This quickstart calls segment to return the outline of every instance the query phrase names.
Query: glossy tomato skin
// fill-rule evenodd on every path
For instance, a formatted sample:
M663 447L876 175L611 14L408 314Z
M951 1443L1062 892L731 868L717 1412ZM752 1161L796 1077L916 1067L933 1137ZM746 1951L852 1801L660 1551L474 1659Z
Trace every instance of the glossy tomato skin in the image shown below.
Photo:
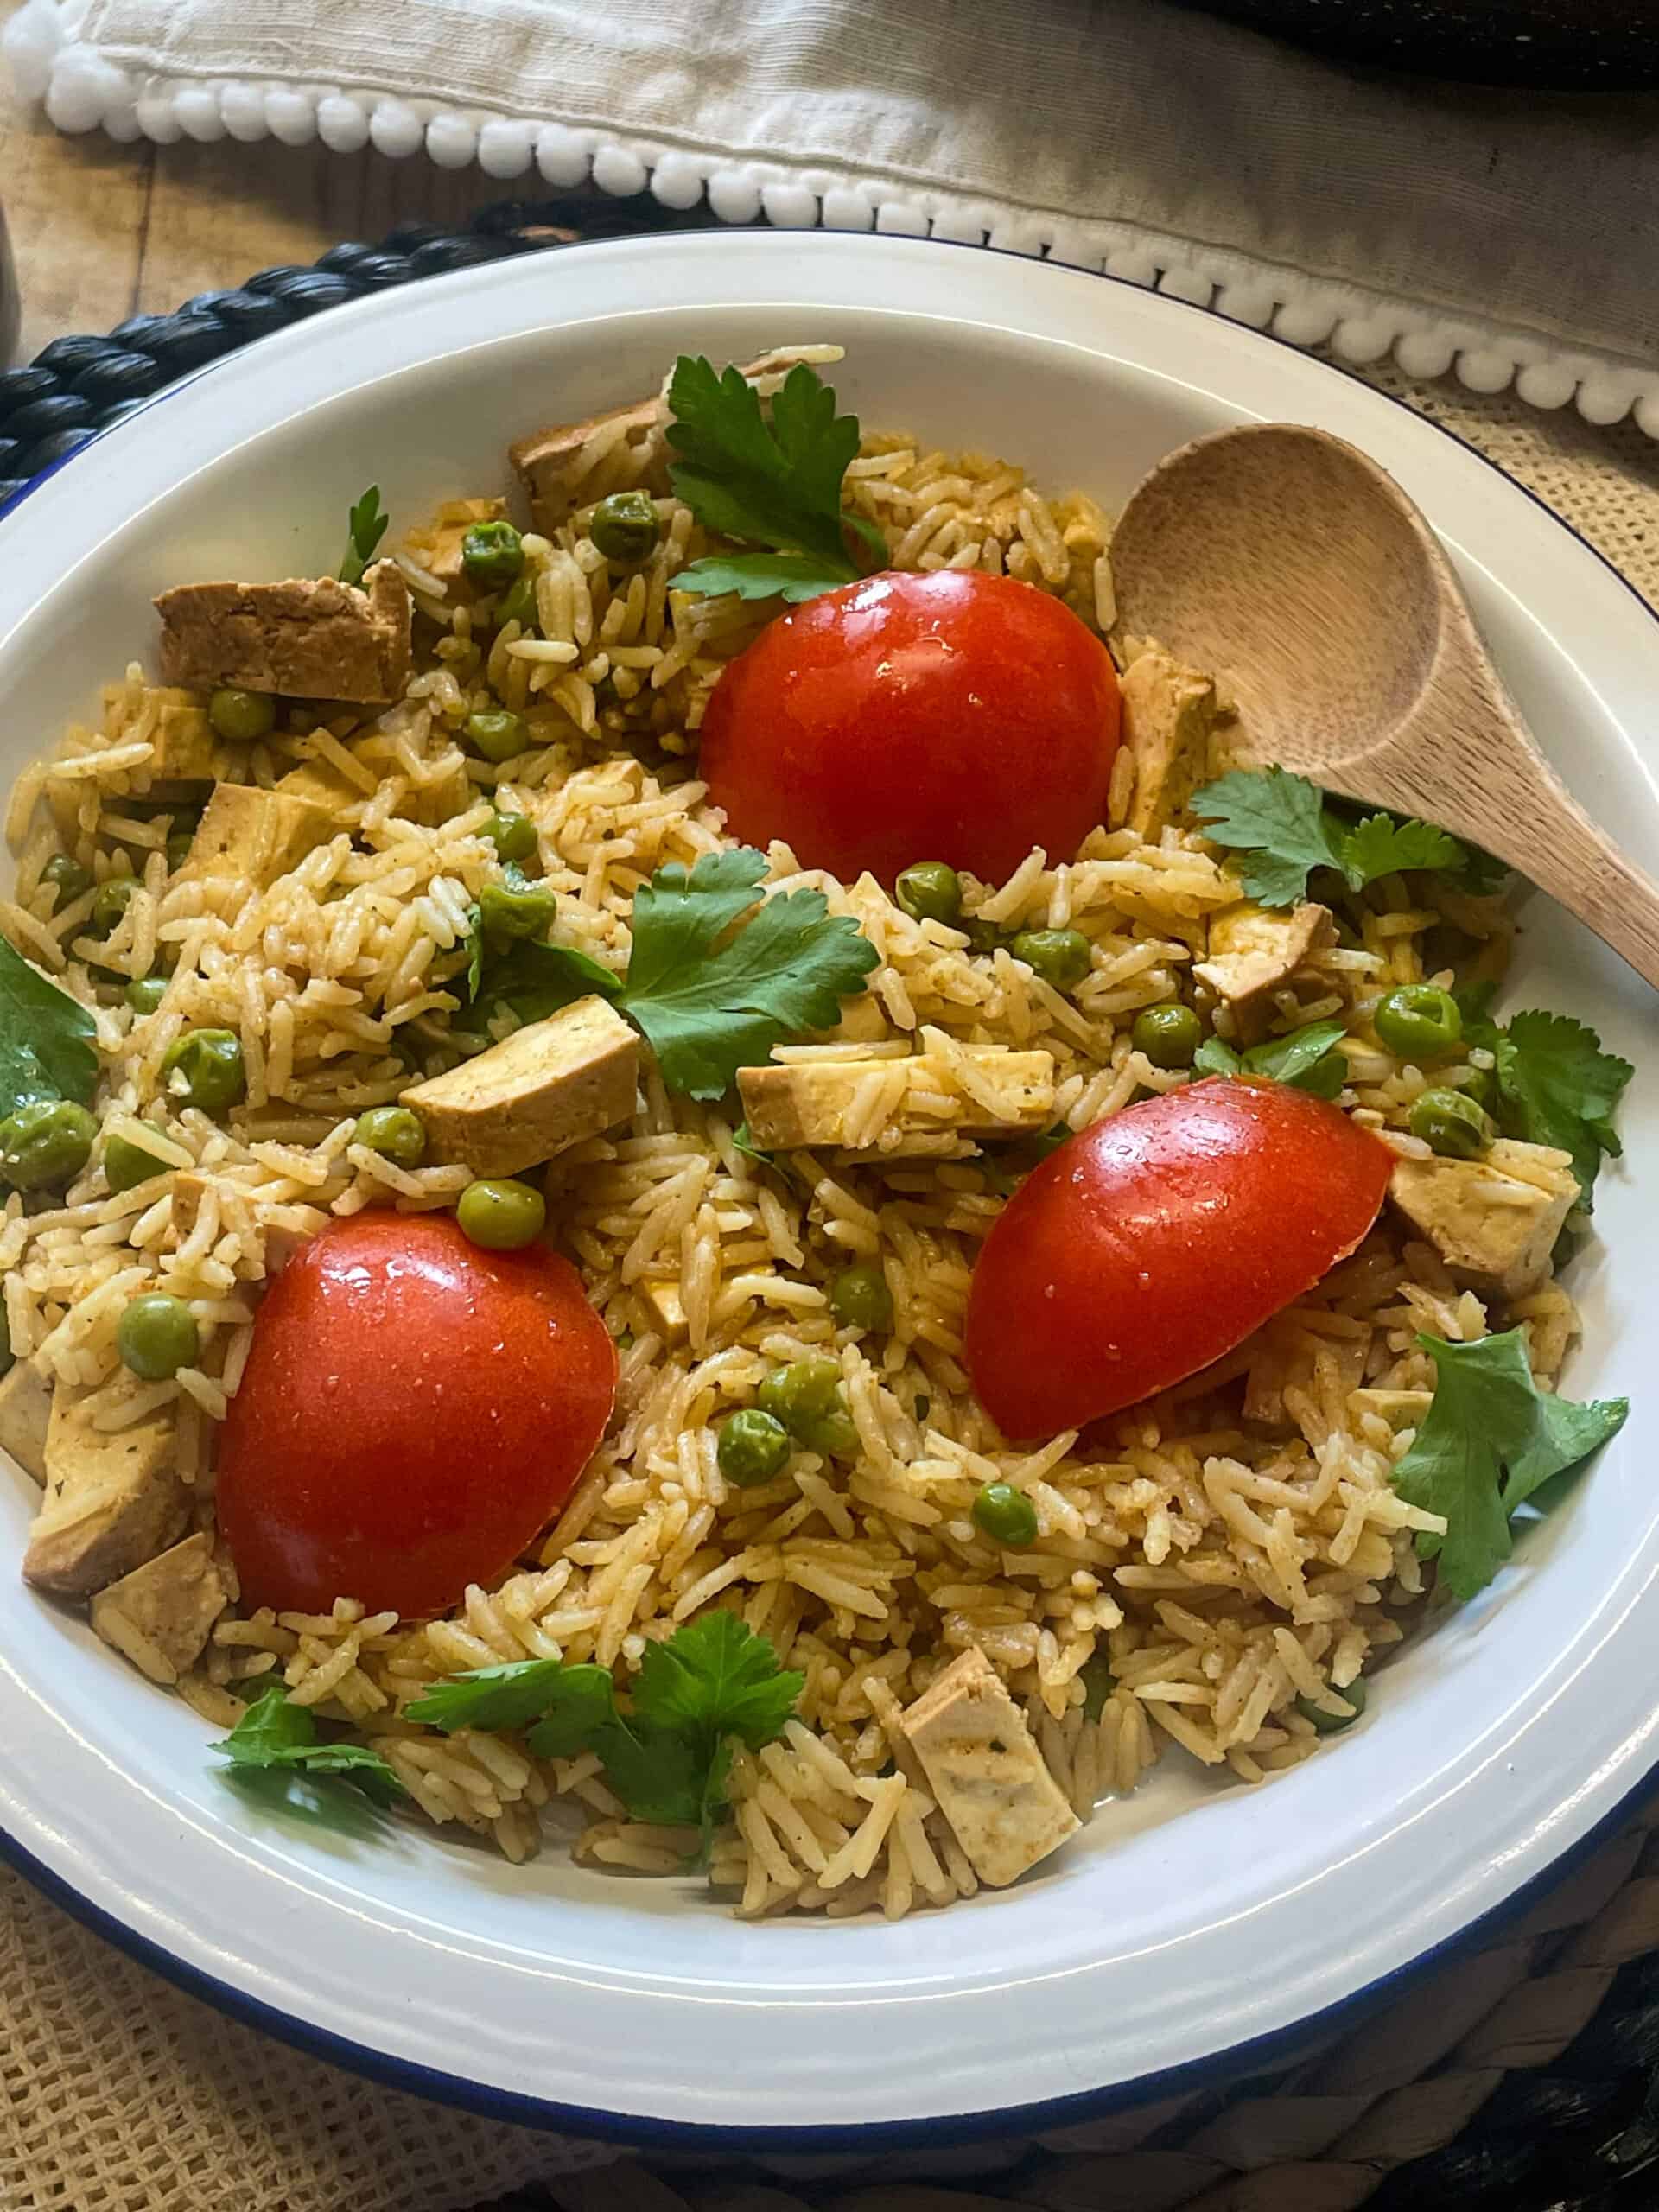
M966 1361L976 1395L1006 1435L1024 1440L1080 1427L1141 1401L1218 1359L1354 1250L1375 1223L1385 1194L1393 1155L1336 1107L1286 1085L1212 1078L1136 1104L1072 1137L1032 1173L995 1224L973 1274L965 1326Z
M786 840L804 865L828 869L849 882L866 868L888 887L909 863L933 860L1000 881L1039 845L1052 861L1068 861L1103 817L1119 733L1121 694L1107 648L1063 602L1025 582L971 571L880 574L809 601L772 623L724 671L710 698L701 730L701 768L734 837L764 848L772 837Z
M276 1279L257 1315L251 1353L221 1433L216 1506L248 1605L318 1611L344 1596L408 1617L442 1612L461 1599L468 1584L498 1579L556 1512L605 1432L619 1373L615 1350L573 1266L543 1248L492 1253L469 1244L451 1217L373 1211L334 1223L299 1251Z

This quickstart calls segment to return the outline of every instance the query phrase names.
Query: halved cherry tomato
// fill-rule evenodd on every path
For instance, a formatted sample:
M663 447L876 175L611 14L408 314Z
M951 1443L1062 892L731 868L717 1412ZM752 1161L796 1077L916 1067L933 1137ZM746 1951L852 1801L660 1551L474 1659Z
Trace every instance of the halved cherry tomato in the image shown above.
M1382 1207L1392 1161L1387 1148L1332 1104L1280 1084L1214 1078L1139 1103L1071 1138L1033 1173L995 1223L975 1268L965 1321L966 1363L980 1401L1007 1436L1030 1439L1081 1426L1143 1399L1216 1361L1357 1248Z
M1120 690L1107 648L1062 601L1020 581L969 571L880 574L814 599L773 622L724 671L709 700L701 730L701 769L734 836L760 846L784 838L805 866L829 869L848 882L866 868L888 887L909 863L933 860L999 881L1039 845L1053 861L1069 861L1103 814L1120 727Z
M500 1253L473 1246L449 1217L369 1212L333 1224L298 1252L276 1279L257 1316L251 1352L221 1434L217 1509L249 1605L325 1611L339 1596L413 1617L441 1611L505 1571L562 1505L601 1437L613 1402L617 1353L573 1266L544 1248Z

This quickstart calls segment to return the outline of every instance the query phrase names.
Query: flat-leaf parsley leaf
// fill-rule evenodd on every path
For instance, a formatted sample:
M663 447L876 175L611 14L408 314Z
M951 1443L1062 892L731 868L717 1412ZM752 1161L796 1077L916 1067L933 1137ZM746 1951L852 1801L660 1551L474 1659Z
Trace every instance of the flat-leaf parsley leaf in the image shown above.
M0 937L0 1120L31 1102L64 1098L91 1106L99 1065L91 1041L95 1033L94 1018L82 1005L41 976L3 938Z
M1457 1598L1467 1599L1491 1581L1511 1551L1510 1516L1548 1479L1577 1465L1620 1429L1629 1412L1626 1399L1580 1404L1537 1390L1528 1362L1524 1332L1516 1329L1465 1344L1419 1336L1438 1370L1435 1393L1415 1440L1392 1473L1393 1487L1409 1503L1446 1519L1446 1535L1419 1534L1418 1550L1424 1558L1439 1558L1440 1580Z
M1467 876L1469 888L1491 888L1491 861L1432 824L1380 810L1348 821L1312 781L1275 766L1262 771L1237 770L1224 775L1194 794L1191 808L1205 823L1204 834L1212 842L1237 852L1240 879L1246 895L1271 908L1292 906L1306 896L1309 874L1323 867L1337 870L1352 892L1382 877L1411 869Z
M275 1686L265 1691L248 1707L228 1737L213 1745L233 1767L300 1771L310 1777L332 1776L359 1790L379 1805L389 1805L405 1794L397 1775L381 1755L365 1745L319 1740L312 1709L291 1702L282 1688Z
M389 518L380 508L378 486L372 485L349 511L347 547L338 574L340 581L349 585L359 585L387 529Z
M1345 1033L1343 1023L1329 1020L1308 1024L1284 1037L1274 1038L1240 1053L1217 1036L1205 1039L1196 1053L1194 1065L1205 1073L1225 1075L1257 1074L1327 1099L1337 1098L1347 1081L1347 1062L1338 1047Z
M1493 1020L1489 1011L1494 987L1483 982L1456 993L1468 1046L1483 1047L1495 1057L1493 1115L1504 1135L1563 1149L1571 1154L1582 1205L1589 1211L1602 1155L1619 1156L1622 1148L1611 1119L1635 1071L1630 1062L1604 1051L1597 1033L1571 1017L1535 1009L1516 1013L1504 1027Z

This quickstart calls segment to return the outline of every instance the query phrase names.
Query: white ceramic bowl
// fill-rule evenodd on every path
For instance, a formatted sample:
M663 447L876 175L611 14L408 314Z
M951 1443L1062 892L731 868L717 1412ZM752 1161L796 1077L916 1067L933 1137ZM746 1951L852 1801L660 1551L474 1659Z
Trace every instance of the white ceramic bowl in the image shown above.
M1519 991L1586 1018L1639 1066L1622 1117L1629 1151L1602 1186L1599 1243L1573 1271L1587 1332L1569 1376L1575 1395L1631 1393L1629 1427L1491 1589L1390 1665L1363 1725L1316 1761L1261 1790L1214 1783L1177 1758L1017 1890L901 1923L738 1924L690 1882L639 1883L577 1871L557 1849L522 1870L410 1826L385 1844L353 1844L255 1815L217 1779L198 1719L142 1682L73 1618L14 1588L0 1611L0 1820L16 1859L65 1900L181 1980L329 2055L509 2116L651 2135L653 2122L759 2133L799 2148L854 2130L1079 2116L1103 2097L1306 2022L1451 1942L1540 1876L1620 1805L1653 1761L1659 1639L1656 1338L1644 1300L1659 1226L1649 995L1573 924L1535 900ZM442 497L501 488L510 436L635 397L680 349L739 358L775 341L833 339L849 351L836 385L867 423L1000 451L1055 489L1080 482L1111 505L1162 453L1198 433L1255 416L1313 423L1352 440L1390 468L1445 534L1510 683L1569 782L1649 868L1659 869L1659 803L1633 733L1649 727L1657 657L1652 618L1596 556L1471 452L1373 391L1263 338L1141 290L1014 257L877 238L742 233L597 245L468 272L329 315L243 354L166 397L35 490L0 524L0 766L8 779L153 637L152 592L203 575L319 573L337 560L347 501L372 477L398 518ZM32 1489L0 1471L0 1560L21 1554Z

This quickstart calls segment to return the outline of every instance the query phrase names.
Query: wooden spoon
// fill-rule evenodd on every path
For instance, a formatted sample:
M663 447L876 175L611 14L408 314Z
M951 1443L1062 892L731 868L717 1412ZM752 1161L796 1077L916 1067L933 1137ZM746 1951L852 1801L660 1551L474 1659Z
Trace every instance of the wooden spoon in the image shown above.
M1236 697L1240 718L1228 749L1238 765L1281 764L1341 794L1420 817L1491 850L1572 911L1653 985L1659 986L1659 887L1630 863L1575 802L1542 757L1489 657L1449 561L1420 512L1386 472L1351 445L1316 429L1268 423L1221 431L1180 448L1159 464L1135 491L1112 537L1110 553L1121 633L1154 639L1185 663L1219 676Z

